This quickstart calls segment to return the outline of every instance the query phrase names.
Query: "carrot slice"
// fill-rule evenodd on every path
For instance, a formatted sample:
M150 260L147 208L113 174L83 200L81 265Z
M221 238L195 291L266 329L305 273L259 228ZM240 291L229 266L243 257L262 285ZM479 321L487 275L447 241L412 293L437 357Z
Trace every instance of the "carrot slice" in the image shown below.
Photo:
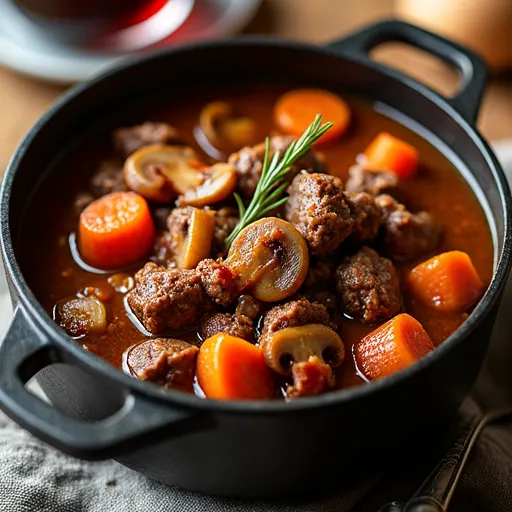
M92 266L104 269L112 269L122 267L134 263L145 256L151 248L155 239L155 227L146 200L139 194L132 192L120 192L106 195L90 204L80 215L78 244L80 253L83 259Z
M360 372L370 381L391 375L411 365L434 349L434 346L430 338L419 322L408 314L399 314L369 334L356 344L354 348L355 361Z
M366 149L364 154L366 158L365 165L370 169L388 170L394 172L401 178L406 179L410 178L416 173L419 159L418 151L411 145L387 133L383 132L378 135Z
M468 254L461 251L450 251L436 256L420 264L411 270L408 280L411 291L420 301L441 311L462 311L473 305L482 295L484 286Z
M274 384L271 371L266 364L260 348L242 339L223 333L219 333L207 339L201 346L197 360L196 373L199 384L207 398L231 400L260 399L269 399L275 396Z
M317 114L322 114L324 120L333 122L333 126L316 143L326 143L337 139L344 135L348 129L351 117L351 112L348 104L336 95L328 91L319 89L299 89L290 91L279 98L274 108L274 116L276 124L284 132L299 137L306 130Z

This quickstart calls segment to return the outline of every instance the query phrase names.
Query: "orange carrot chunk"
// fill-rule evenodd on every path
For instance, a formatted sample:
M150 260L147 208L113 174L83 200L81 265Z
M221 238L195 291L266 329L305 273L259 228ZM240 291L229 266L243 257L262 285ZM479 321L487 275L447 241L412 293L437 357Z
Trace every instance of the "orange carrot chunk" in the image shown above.
M413 146L387 133L383 132L377 136L367 148L364 154L366 159L365 164L369 169L394 171L399 177L404 179L411 178L417 171L419 157L418 152Z
M263 399L269 399L275 397L274 383L271 371L266 364L260 348L242 339L223 333L219 333L209 338L202 344L197 358L196 375L200 386L207 398L230 400Z
M369 334L354 346L354 351L356 364L360 372L369 380L379 379L393 374L413 364L434 349L432 341L419 322L408 314L399 314Z
M333 125L316 143L326 143L337 139L344 135L348 129L351 117L349 105L338 96L328 91L319 89L298 89L290 91L279 98L274 109L274 118L279 129L286 133L299 137L306 130L317 114L322 114L324 121L332 121Z
M155 239L155 227L146 200L139 194L132 192L120 192L106 195L90 204L80 215L78 244L81 257L89 264L95 267L103 269L113 269L132 264L143 258L150 251Z
M431 306L439 310L448 312L457 311L463 311L473 305L481 296L484 290L484 286L468 254L461 251L450 251L436 256L418 265L410 272L408 282L413 295L426 305Z

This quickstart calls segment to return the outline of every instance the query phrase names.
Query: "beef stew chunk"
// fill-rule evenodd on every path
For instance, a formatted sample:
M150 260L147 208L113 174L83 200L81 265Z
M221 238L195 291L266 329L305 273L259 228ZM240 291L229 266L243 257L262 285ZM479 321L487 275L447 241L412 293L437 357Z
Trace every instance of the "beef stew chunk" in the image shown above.
M338 300L336 294L330 291L324 290L310 290L304 289L304 295L310 302L317 303L323 305L331 316L335 316L337 314L339 309L338 304Z
M329 313L330 317L336 317L339 309L336 295L333 292L335 288L334 274L337 266L335 258L329 257L318 257L310 262L308 274L300 293L311 302L323 305Z
M311 260L310 263L307 276L303 286L307 289L327 289L332 288L333 282L333 278L336 267L335 259L326 257L318 257Z
M388 195L384 194L376 197L376 202L382 213L383 236L381 245L383 253L396 261L404 261L413 260L421 256L427 255L435 249L439 242L441 235L441 226L432 215L424 211L414 214L408 211L404 206Z
M205 259L200 262L197 267L197 272L206 293L212 301L221 306L227 306L233 302L240 292L236 276L228 266L223 264L221 260L216 261L211 259Z
M358 164L353 166L349 170L349 177L345 184L346 191L355 193L362 192L367 193L371 195L376 196L382 193L391 193L397 188L399 180L395 172L384 170L371 170L367 169L363 166Z
M369 194L364 192L356 193L347 192L346 196L351 212L352 217L354 221L351 237L352 242L360 244L371 241L377 237L381 223L382 215L380 209L376 203L374 198Z
M290 198L286 205L286 217L301 233L308 243L312 255L327 255L332 253L347 239L356 244L372 241L378 234L382 218L382 213L373 196L364 192L344 192L341 179L324 174L310 174L302 173L296 176L288 190Z
M117 129L113 135L113 144L115 149L124 160L133 153L145 146L154 144L173 145L177 145L182 144L182 140L178 130L169 124L160 122L146 122L140 125Z
M313 396L324 393L335 386L335 378L331 367L318 357L313 356L307 361L299 362L292 365L292 375L293 385L289 385L286 390L286 397L290 399L302 397Z
M402 305L398 275L391 261L382 257L371 248L364 247L353 256L346 258L339 266L336 271L336 282L337 292L346 314L367 324L374 325L386 321L401 312Z
M229 156L228 162L234 165L239 177L238 188L241 194L247 198L251 198L255 191L260 178L263 165L266 144L262 143L252 147L247 146ZM295 163L287 178L291 180L299 171L304 170L308 172L324 172L323 158L317 153L313 151L309 151L299 160ZM274 136L270 138L270 144L272 152L279 151L281 155L288 147L295 138L291 136Z
M175 331L183 329L189 329L198 323L208 306L208 302L202 287L200 274L196 270L173 269L166 269L150 262L135 274L135 287L127 296L128 303L131 309L146 329L153 334L159 334L167 330Z
M211 315L208 315L202 320L200 328L200 334L203 340L205 340L219 333L226 333L239 338L252 342L254 339L254 330L253 321L245 315L225 313L215 313Z
M150 381L165 389L172 388L192 392L195 372L196 360L199 351L197 347L181 340L164 338L157 338L143 341L131 347L123 355L123 367L126 372L141 380Z
M326 255L332 253L351 234L354 222L348 201L342 189L343 184L340 178L324 174L300 172L294 179L288 191L290 197L285 206L285 217L302 235L306 240L312 255Z
M303 297L274 307L265 314L263 324L261 335L264 336L270 335L280 330L291 327L296 327L309 324L322 324L328 326L330 322L329 315L325 306L315 302L311 302Z

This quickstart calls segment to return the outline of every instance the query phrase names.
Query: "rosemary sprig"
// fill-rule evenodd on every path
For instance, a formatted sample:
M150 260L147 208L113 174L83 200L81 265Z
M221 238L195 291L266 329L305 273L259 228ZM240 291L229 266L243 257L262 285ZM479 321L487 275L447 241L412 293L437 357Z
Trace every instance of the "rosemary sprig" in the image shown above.
M299 139L292 142L281 157L280 152L276 150L271 159L270 138L266 137L265 146L265 153L261 176L250 204L246 208L241 197L236 192L234 195L239 209L240 221L225 242L228 248L241 231L250 224L263 217L269 212L288 201L288 197L281 197L288 185L283 179L291 169L293 164L304 155L319 138L333 126L331 122L322 123L322 114L317 114L314 121L304 132Z

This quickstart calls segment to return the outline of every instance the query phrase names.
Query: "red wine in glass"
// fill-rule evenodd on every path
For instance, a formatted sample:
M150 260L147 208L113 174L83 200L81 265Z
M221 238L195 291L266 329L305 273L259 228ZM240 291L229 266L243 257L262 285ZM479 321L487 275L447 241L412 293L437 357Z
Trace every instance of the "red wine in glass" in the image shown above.
M191 6L194 0L10 0L29 22L32 28L47 37L69 44L95 46L119 33L138 27L142 27L145 23L165 14L169 19L173 14L172 7L176 6L177 13L183 17L185 4ZM168 25L175 27L178 20L169 20Z

